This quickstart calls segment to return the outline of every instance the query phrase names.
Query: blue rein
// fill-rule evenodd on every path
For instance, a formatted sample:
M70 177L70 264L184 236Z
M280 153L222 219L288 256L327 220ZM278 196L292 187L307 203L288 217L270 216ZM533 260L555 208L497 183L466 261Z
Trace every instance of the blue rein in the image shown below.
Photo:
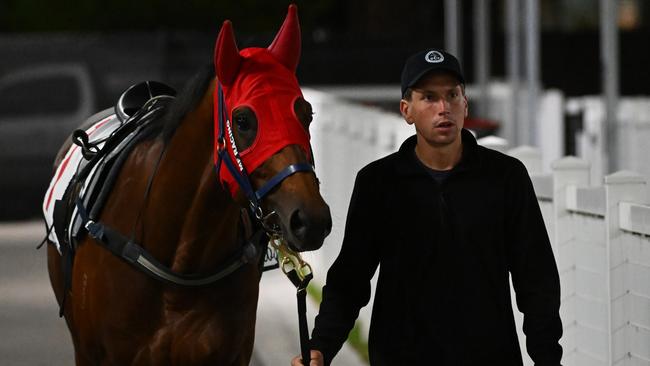
M251 208L256 215L259 212L260 202L265 196L285 179L290 176L298 172L314 172L313 164L303 163L291 164L279 172L265 183L262 187L255 191L246 172L245 168L240 170L236 166L244 167L236 148L234 149L236 162L231 158L226 149L225 140L225 134L227 119L225 104L225 100L221 85L218 81L218 122L219 126L218 145L218 157L216 165L217 175L219 172L222 161L245 194L249 201Z

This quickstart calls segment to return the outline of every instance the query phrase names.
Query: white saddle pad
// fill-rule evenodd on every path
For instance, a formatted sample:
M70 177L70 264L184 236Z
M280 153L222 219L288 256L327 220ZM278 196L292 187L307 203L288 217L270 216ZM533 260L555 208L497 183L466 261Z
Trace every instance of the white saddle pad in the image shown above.
M54 207L54 202L61 199L72 179L77 172L79 166L84 158L80 147L76 144L72 144L57 169L50 183L45 195L42 208L45 220L48 228L52 226L54 221L53 215ZM105 139L119 127L121 123L117 117L113 114L101 120L94 124L86 130L90 142L94 142ZM48 238L48 239L56 245L58 251L61 252L60 245L56 233L51 229ZM82 197L87 184L85 182L81 192ZM87 183L93 175L92 171L86 179ZM103 146L104 142L97 145L100 150ZM69 227L68 232L72 232Z

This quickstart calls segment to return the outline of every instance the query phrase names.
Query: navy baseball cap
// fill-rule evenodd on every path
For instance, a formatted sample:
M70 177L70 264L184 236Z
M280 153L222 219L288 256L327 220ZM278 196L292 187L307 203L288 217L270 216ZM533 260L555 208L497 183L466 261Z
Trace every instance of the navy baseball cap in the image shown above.
M446 71L452 73L457 77L461 84L465 84L465 80L459 63L455 56L443 50L437 49L427 49L413 55L407 59L402 72L401 79L401 88L402 96L404 96L406 90L416 84L423 76L431 71L438 70Z

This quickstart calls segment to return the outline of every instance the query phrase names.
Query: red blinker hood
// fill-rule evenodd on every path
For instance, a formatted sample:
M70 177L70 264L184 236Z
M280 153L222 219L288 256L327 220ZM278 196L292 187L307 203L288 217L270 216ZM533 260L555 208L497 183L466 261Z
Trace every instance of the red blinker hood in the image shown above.
M298 145L303 149L307 157L311 159L309 136L294 112L294 102L302 96L295 74L300 55L301 41L300 30L296 6L292 4L281 28L269 48L248 48L238 51L231 22L226 20L221 29L216 43L214 61L217 77L223 88L227 120L224 133L226 148L233 162L237 162L235 156L238 152L243 167L236 163L237 168L249 175L266 160L283 148L289 145ZM228 130L234 128L230 122L233 110L242 106L250 107L254 112L258 121L258 131L254 143L243 152L233 145L234 138ZM220 181L235 195L239 187L235 179L225 166L221 164L219 174ZM219 130L218 115L218 93L215 87L214 98L215 142L215 161L217 156Z

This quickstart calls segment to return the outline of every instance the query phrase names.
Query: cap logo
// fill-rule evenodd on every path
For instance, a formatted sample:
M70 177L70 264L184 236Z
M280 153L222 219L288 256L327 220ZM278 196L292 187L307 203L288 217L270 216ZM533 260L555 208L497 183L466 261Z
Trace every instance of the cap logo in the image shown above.
M444 57L440 52L436 51L429 51L425 56L425 60L429 63L439 63L444 61Z

